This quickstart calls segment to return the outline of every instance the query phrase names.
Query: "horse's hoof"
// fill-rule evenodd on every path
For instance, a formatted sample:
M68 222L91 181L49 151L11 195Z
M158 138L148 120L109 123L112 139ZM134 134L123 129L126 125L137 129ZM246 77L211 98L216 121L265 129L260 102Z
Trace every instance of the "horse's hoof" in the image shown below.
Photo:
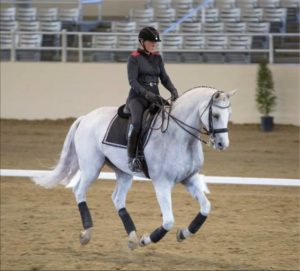
M180 242L184 241L186 238L183 236L182 231L183 230L179 229L177 231L176 238L177 236L177 241Z
M139 244L142 248L143 247L151 243L151 240L149 236L150 235L144 234L141 238L139 242Z
M129 235L128 244L128 248L131 250L133 250L139 247L139 240L137 235L135 231L131 232Z
M91 237L91 228L87 229L81 232L80 235L80 241L81 245L85 245L90 241Z

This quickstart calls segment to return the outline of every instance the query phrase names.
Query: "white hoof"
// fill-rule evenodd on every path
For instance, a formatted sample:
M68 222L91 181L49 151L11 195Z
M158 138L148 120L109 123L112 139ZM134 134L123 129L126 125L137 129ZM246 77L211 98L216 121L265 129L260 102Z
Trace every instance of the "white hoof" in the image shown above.
M139 242L139 244L142 248L143 247L150 244L151 242L150 236L146 234L144 234L141 238Z
M80 233L80 241L81 245L85 245L89 242L91 238L91 234L92 228L89 228L85 230Z
M186 238L182 238L181 235L182 229L178 229L177 231L176 238L177 236L177 241L180 242L184 241L185 239Z
M139 240L137 235L135 231L133 231L129 234L128 243L128 248L131 250L133 250L139 247Z
M177 241L180 242L184 241L186 239L191 236L193 236L193 234L187 229L189 228L186 228L182 229L178 229L177 231L176 238L177 236Z

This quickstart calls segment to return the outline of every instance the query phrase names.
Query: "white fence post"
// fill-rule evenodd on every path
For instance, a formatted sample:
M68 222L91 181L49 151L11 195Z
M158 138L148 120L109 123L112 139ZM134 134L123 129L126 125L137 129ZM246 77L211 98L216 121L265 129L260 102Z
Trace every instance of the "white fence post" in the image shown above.
M269 63L272 64L274 63L274 48L273 39L273 35L271 34L269 34Z
M79 46L78 50L79 49L78 53L79 61L81 64L83 61L83 52L82 48L83 50L83 45L82 34L80 31L78 34L78 40L79 38L78 43L78 48Z
M62 46L61 50L62 48L61 55L62 53L61 58L62 62L66 62L67 58L67 36L66 31L64 28L62 31Z
M16 31L14 30L12 30L11 33L12 44L10 52L10 61L13 62L16 60Z

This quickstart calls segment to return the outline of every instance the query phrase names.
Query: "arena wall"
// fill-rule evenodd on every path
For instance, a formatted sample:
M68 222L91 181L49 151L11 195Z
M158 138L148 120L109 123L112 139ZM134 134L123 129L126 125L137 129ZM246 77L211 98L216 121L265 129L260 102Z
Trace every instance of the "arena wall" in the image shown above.
M129 88L126 71L126 63L85 63L81 64L75 63L19 63L1 62L1 118L26 119L53 119L75 117L85 114L101 106L117 106L123 104L126 100ZM232 98L233 111L232 118L232 123L259 123L260 115L256 109L255 98L256 79L257 65L230 65L166 64L166 68L175 85L181 93L196 86L203 85L212 86L225 91L237 89L238 93ZM300 126L299 108L300 76L299 65L270 65L273 75L277 98L277 106L273 115L276 123L289 124ZM161 85L161 92L164 97L169 97L168 93Z

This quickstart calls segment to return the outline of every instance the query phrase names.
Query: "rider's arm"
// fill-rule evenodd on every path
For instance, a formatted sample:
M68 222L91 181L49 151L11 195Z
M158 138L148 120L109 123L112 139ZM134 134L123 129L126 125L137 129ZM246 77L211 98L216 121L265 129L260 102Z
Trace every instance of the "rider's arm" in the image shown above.
M138 60L136 56L133 56L131 55L128 60L127 66L127 70L129 83L131 87L137 94L145 96L146 92L146 90L138 81Z
M177 90L171 81L165 69L163 61L160 55L157 57L161 58L159 59L160 73L160 78L161 82L165 88L169 90L172 94L177 96L178 98L178 94Z

